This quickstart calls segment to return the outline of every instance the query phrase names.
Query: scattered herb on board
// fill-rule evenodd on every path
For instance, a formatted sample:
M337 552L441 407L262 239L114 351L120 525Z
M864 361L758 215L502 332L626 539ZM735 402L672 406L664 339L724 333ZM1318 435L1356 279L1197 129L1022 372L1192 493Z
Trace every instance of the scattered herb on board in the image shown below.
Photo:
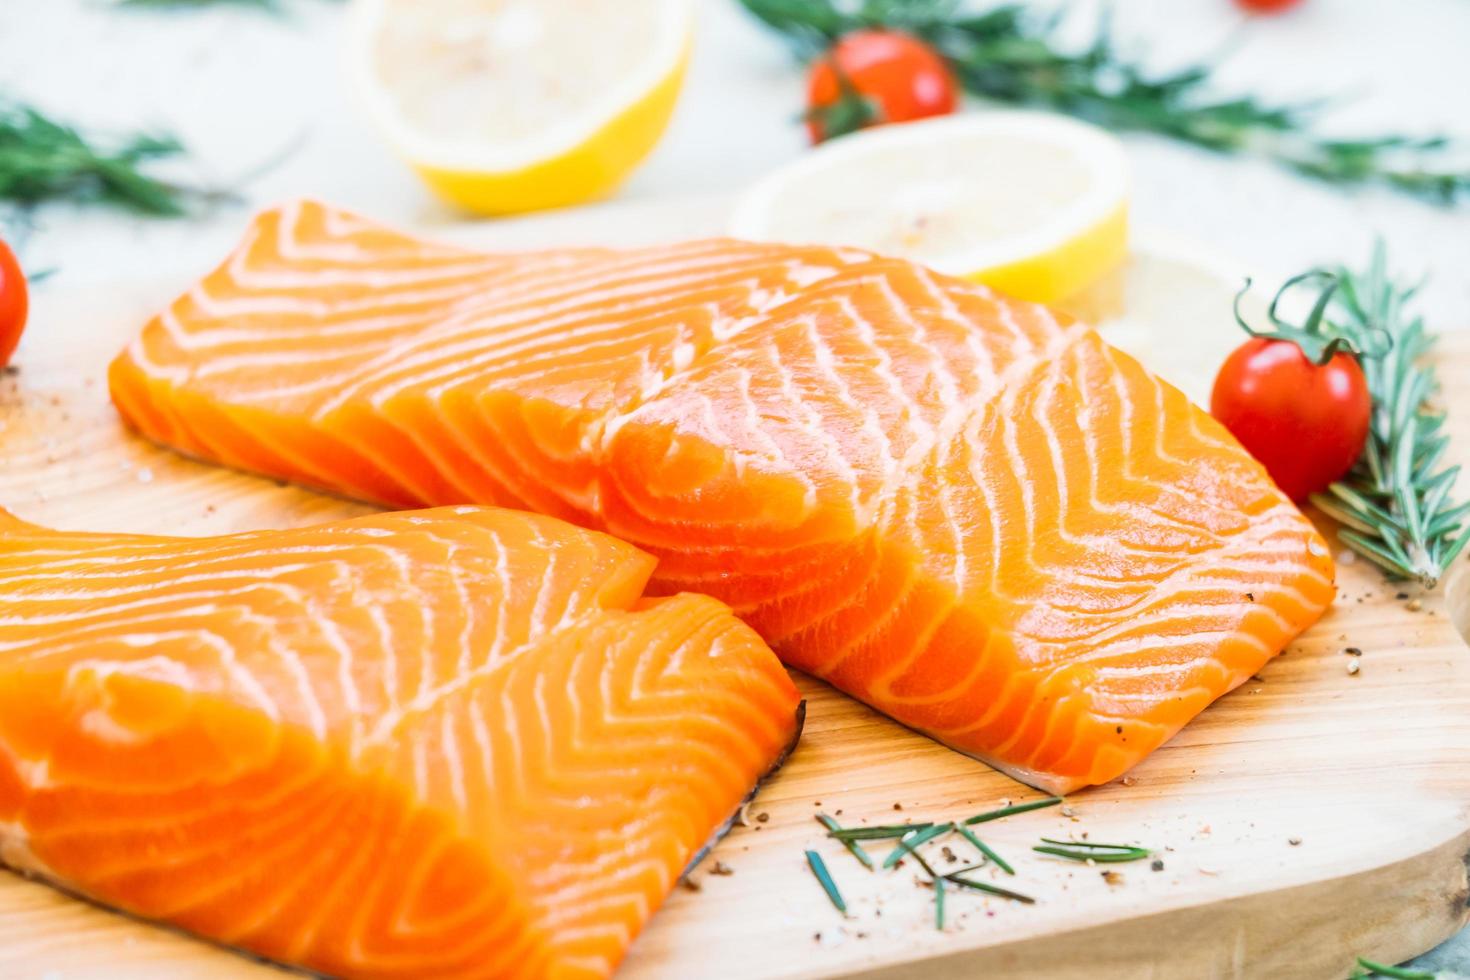
M1012 805L974 815L962 821L967 827L1021 813L1052 806L1064 803L1064 798L1057 796L1052 796L1040 800L1019 804Z
M1380 185L1440 206L1470 197L1470 170L1454 169L1448 137L1381 134L1352 139L1330 138L1313 131L1324 102L1279 103L1253 94L1215 96L1214 66L1205 62L1166 72L1151 72L1128 54L1137 44L1118 44L1104 15L1086 46L1070 47L1059 41L1057 19L1013 2L976 14L957 0L865 0L857 4L834 0L740 0L751 14L788 39L802 58L820 57L839 37L860 30L889 28L919 37L944 56L967 91L996 101L1043 107L1077 116L1113 129L1153 132L1220 153L1261 155L1306 176L1337 185Z
M832 903L840 913L845 914L847 910L846 905L820 854L812 850L806 850L805 855L809 867Z
M932 827L933 823L917 823L913 824L889 825L866 827L844 828L838 827L831 830L830 836L843 841L896 839L916 831Z
M945 890L944 886L945 878L941 876L931 878L935 896L935 924L937 930L943 931L945 923Z
M136 134L109 140L85 134L29 106L0 100L0 199L27 207L55 200L78 202L104 201L144 215L177 216L185 213L185 203L191 198L208 198L220 195L169 183L149 175L146 168L153 161L182 154L183 146L168 134Z
M1137 846L1081 841L1070 841L1042 838L1043 844L1032 848L1036 852L1081 862L1112 863L1120 863L1146 859L1152 856L1152 851Z
M944 877L951 882L972 889L1027 904L1035 904L1035 899L1027 895L987 883L978 881L965 877L966 872L974 868L950 873Z
M874 865L871 858L855 839L839 837L841 829L835 819L825 814L818 814L816 819L828 829L830 836L838 837L848 851L868 869L873 871Z
M964 825L959 825L955 828L967 841L1006 874L1015 875L1013 867Z
M1440 385L1428 356L1435 339L1410 307L1418 285L1406 285L1390 277L1385 245L1377 241L1367 270L1355 271L1342 267L1322 271L1338 281L1328 313L1331 329L1352 340L1380 334L1390 341L1385 353L1361 359L1373 404L1369 434L1362 455L1347 476L1311 498L1318 507L1344 525L1337 536L1354 551L1378 565L1390 578L1414 580L1432 589L1470 540L1470 503L1457 503L1451 496L1460 467L1440 465L1448 443L1442 411L1433 404Z
M1035 904L1032 896L968 877L990 864L1012 877L1016 870L975 834L969 826L1064 803L1064 798L1054 796L986 811L961 821L921 822L863 827L843 827L832 817L820 812L816 817L831 838L841 842L868 870L876 870L871 857L858 845L857 841L894 840L897 844L881 865L884 870L898 866L903 858L910 857L928 876L935 898L935 928L943 931L946 920L946 893L951 886L980 892L1025 904ZM1104 863L1134 860L1151 856L1151 851L1129 845L1093 844L1042 839L1049 847L1038 847L1034 850L1080 860L1096 860ZM919 848L950 834L958 834L980 854L982 862L941 874L929 862ZM806 851L807 862L836 906L846 910L820 856L815 851ZM953 851L946 845L943 854L953 862Z
M896 846L883 863L884 868L893 867L903 856L906 852L918 857L915 848L940 835L951 831L955 828L953 823L944 823L916 830L899 838Z

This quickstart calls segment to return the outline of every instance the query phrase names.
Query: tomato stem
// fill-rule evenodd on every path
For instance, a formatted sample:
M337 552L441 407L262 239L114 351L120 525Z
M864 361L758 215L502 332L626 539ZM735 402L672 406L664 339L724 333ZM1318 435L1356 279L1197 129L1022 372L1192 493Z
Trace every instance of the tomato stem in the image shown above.
M836 101L824 105L812 107L804 116L804 121L814 124L818 131L818 141L822 142L883 122L881 109L877 103L860 92L847 72L843 69L834 53L829 52L826 59L839 88L839 95Z
M1326 313L1340 284L1338 276L1324 269L1314 269L1292 277L1284 282L1272 299L1266 312L1273 329L1261 330L1254 327L1246 320L1240 308L1241 301L1252 287L1252 279L1247 277L1243 286L1234 298L1233 311L1238 324L1253 337L1296 343L1310 362L1320 366L1327 364L1336 354L1345 352L1359 358L1384 356L1392 346L1392 339L1385 330L1374 328L1352 337L1326 319ZM1321 288L1306 319L1300 324L1291 323L1277 312L1285 295L1300 284L1321 282ZM1365 342L1371 339L1380 342L1371 344Z

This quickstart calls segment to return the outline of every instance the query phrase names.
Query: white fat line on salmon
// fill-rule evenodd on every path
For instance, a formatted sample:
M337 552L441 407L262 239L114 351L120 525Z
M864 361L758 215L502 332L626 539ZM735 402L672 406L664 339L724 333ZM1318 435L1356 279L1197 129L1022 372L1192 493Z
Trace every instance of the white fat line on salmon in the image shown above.
M8 765L18 776L27 789L34 792L48 788L51 784L50 773L50 758L30 759L17 756L8 756Z
M159 317L168 335L183 349L204 352L234 344L258 343L264 332L258 327L230 327L229 321L260 315L293 316L297 321L276 322L268 329L271 339L311 340L326 336L350 337L374 334L393 324L435 326L435 321L465 305L472 314L490 292L502 304L505 299L501 281L517 279L512 269L501 270L483 263L441 284L439 277L405 280L397 291L389 294L384 283L357 298L314 299L314 287L322 283L318 272L302 272L286 282L256 281L262 277L239 277L231 285L245 294L215 295L208 280L196 285ZM193 332L177 321L177 313L186 302L217 321ZM383 308L437 304L437 309L382 313ZM338 285L365 284L356 280Z
M376 401L391 396L405 385L433 385L449 375L462 374L493 361L509 358L540 345L549 334L562 343L574 343L582 333L592 330L623 332L624 326L641 313L666 312L677 307L680 295L704 290L708 285L707 277L696 264L692 273L680 266L681 275L613 283L596 290L584 281L532 310L503 312L504 297L486 296L485 307L494 312L482 315L476 310L459 310L403 346L357 368L352 383L322 407L325 412L365 394ZM454 326L462 322L468 329L465 336L454 338ZM566 329L581 323L581 330Z
M220 575L209 589L195 590L172 588L160 590L156 584L126 589L100 589L88 580L89 598L106 599L134 595L142 597L132 601L110 603L104 607L94 605L89 614L60 612L55 614L26 613L0 617L0 630L10 627L30 628L43 625L66 625L71 627L65 639L51 649L59 650L77 646L94 623L109 627L147 624L154 621L151 611L160 609L176 612L180 603L197 602L181 611L193 615L241 608L240 604L221 604L221 597L230 588L255 590L276 595L292 605L301 605L303 596L299 588L288 583L253 580L247 572L240 571L229 575ZM54 603L64 605L69 602L75 605L75 589L58 586L54 591L25 596L28 604ZM0 641L0 651L30 645L29 639L8 642ZM124 613L137 614L129 617L119 617Z

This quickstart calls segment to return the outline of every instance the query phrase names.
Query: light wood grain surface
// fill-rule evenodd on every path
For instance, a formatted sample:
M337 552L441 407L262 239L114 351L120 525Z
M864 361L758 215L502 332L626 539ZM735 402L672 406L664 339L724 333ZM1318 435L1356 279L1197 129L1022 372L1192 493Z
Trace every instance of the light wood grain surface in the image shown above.
M816 682L800 679L809 702L807 733L799 750L753 804L751 826L736 829L691 877L699 890L678 889L635 945L622 975L629 978L881 976L970 977L1344 977L1356 954L1394 963L1433 946L1466 921L1470 815L1470 659L1452 620L1470 621L1470 586L1462 561L1443 595L1406 597L1359 561L1340 568L1341 594L1334 611L1252 681L1214 706L1124 781L1079 795L1070 804L979 827L1020 874L1004 883L1039 899L1032 907L967 894L950 896L950 927L934 930L931 897L912 868L870 875L823 835L812 814L842 811L843 822L948 818L1036 795L1006 778L897 726ZM104 365L145 317L186 284L179 274L75 293L41 291L16 375L0 379L0 500L21 517L60 527L194 534L301 524L363 512L365 507L176 458L125 434L106 401ZM135 922L0 871L0 977L80 980L273 976L271 968L159 928ZM1216 261L1152 259L1144 249L1129 274L1133 321L1108 330L1196 395L1233 336L1219 304L1234 285L1215 274ZM613 209L463 232L488 247L510 248L567 241L648 240L715 231L719 208ZM1039 836L1064 837L1085 832L1094 840L1135 842L1159 849L1162 871L1146 862L1117 866L1121 878L1111 884L1094 868L1047 859L1028 850ZM1470 339L1454 337L1441 352L1458 448L1470 445ZM840 918L803 866L802 851L821 850L850 903L850 915ZM1346 645L1362 648L1361 673L1348 675ZM732 873L711 874L715 860Z

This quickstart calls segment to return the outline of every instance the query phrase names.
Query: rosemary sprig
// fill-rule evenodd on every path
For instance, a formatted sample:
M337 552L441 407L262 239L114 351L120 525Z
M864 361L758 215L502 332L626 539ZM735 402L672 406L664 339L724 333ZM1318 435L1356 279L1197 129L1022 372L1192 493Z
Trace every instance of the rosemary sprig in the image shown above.
M1311 499L1320 509L1344 525L1337 533L1343 543L1384 570L1391 578L1414 580L1432 589L1470 540L1470 504L1456 504L1451 495L1460 467L1440 465L1447 446L1443 413L1431 404L1439 386L1432 364L1426 359L1434 340L1420 317L1407 311L1417 287L1395 283L1388 273L1386 250L1381 239L1375 246L1369 266L1363 273L1343 268L1321 271L1338 283L1329 308L1330 329L1356 342L1378 333L1388 338L1389 347L1378 356L1365 356L1361 361L1373 404L1370 431L1361 458L1345 478Z
M0 198L26 207L52 200L105 201L145 215L176 216L185 213L185 201L192 197L216 197L220 195L168 183L148 175L144 169L149 162L183 153L183 146L168 134L140 134L105 143L83 135L74 128L59 122L32 107L0 101Z
M806 850L805 855L809 867L832 903L840 913L846 914L847 908L845 903L820 854L812 850Z
M880 27L902 30L923 38L945 56L966 88L974 94L1003 102L1043 107L1071 114L1114 129L1154 132L1220 153L1251 153L1269 158L1306 176L1340 185L1379 184L1433 203L1447 205L1470 195L1470 170L1451 169L1441 158L1450 141L1440 135L1426 138L1394 134L1355 139L1326 138L1311 131L1322 102L1277 103L1252 95L1213 97L1213 66L1201 63L1168 73L1151 73L1124 54L1104 19L1090 43L1077 50L1057 42L1057 19L1038 16L1021 3L1006 4L978 14L967 12L960 0L740 0L750 13L789 39L802 58L818 57L837 37L857 29Z
M987 845L975 834L963 825L958 825L955 830L989 860L1007 874L1015 875L1014 869L997 853Z
M1153 854L1151 850L1135 846L1092 842L1070 841L1042 838L1043 845L1032 847L1033 851L1080 862L1115 863L1129 862L1148 858Z
M870 870L875 869L871 858L855 839L842 836L843 830L835 819L825 814L818 814L816 818L829 832L829 836L839 839L846 849L866 867Z
M1008 806L974 815L964 820L963 825L971 826L1017 814L1064 803L1064 798L1059 796L1053 796L1039 800Z

